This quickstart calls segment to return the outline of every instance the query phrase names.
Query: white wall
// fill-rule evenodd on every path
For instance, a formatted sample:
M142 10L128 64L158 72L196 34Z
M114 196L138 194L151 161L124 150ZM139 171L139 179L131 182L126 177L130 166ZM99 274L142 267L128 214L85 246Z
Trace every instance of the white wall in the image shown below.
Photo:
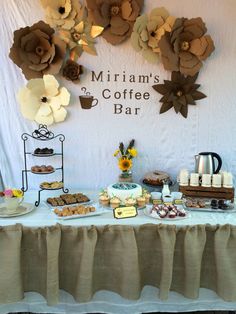
M153 7L164 6L176 17L202 17L215 43L216 49L205 63L199 75L198 82L201 86L200 90L209 97L199 101L197 106L190 106L187 120L171 111L159 116L160 105L158 101L161 96L152 89L152 81L148 84L107 82L100 83L91 81L91 70L117 73L136 74L159 75L161 80L170 78L170 73L164 70L161 64L154 66L149 64L138 54L132 48L129 40L117 47L109 45L101 38L97 39L97 48L98 56L94 57L84 53L79 61L87 69L78 86L60 79L72 93L72 99L67 120L51 128L54 133L64 133L66 137L65 148L65 160L66 182L69 187L90 188L102 187L117 180L119 172L113 153L120 141L128 142L132 137L136 140L139 156L134 162L134 178L138 182L147 171L156 169L168 171L175 177L181 168L186 167L192 170L194 165L194 155L201 151L216 151L223 157L224 168L236 173L236 73L236 0L145 0L144 12L149 12ZM15 96L17 92L26 82L19 69L7 56L12 43L14 30L34 23L43 18L43 13L38 0L1 0L0 36L1 40L0 51L1 72L0 93L1 100L0 125L0 167L4 183L13 186L21 186L21 170L23 166L23 146L20 133L27 132L31 133L38 125L22 118ZM121 104L133 107L140 107L140 115L113 115L114 99L104 100L101 94L106 87L115 92L127 88L142 92L150 92L151 96L149 101L122 100ZM84 85L99 101L99 105L91 110L82 110L78 98ZM31 175L32 188L36 188L40 178ZM41 164L42 160L30 159L31 164ZM55 179L53 175L42 180ZM38 147L36 142L31 148ZM51 165L55 162L50 160Z

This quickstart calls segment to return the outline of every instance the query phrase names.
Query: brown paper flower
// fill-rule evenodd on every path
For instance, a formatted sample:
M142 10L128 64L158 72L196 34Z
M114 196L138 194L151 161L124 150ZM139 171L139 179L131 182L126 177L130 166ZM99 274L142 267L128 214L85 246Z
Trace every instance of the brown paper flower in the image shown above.
M23 73L27 79L36 78L41 78L45 74L55 74L59 73L66 51L66 45L58 36L54 35L54 30L47 24L42 21L38 22L30 27L21 28L14 32L14 42L10 50L9 56L16 65L21 68Z
M162 61L166 70L175 71L179 71L184 74L193 76L199 71L202 66L202 60L204 60L215 50L214 44L212 39L209 35L205 35L207 30L205 24L200 17L191 19L181 18L176 19L175 23L172 29L171 33L167 33L160 39L159 45L161 52L162 57Z
M159 57L160 50L159 46L159 42L161 38L166 32L170 32L172 28L175 21L174 17L169 15L168 11L163 7L159 8L156 8L152 10L149 16L145 14L138 17L134 25L133 32L131 36L131 43L133 47L137 52L141 51L143 56L147 61L151 63L155 63L158 61Z
M201 86L198 84L194 84L198 76L197 72L193 77L189 76L185 77L184 75L179 72L172 72L171 77L171 81L167 80L164 80L164 84L159 84L151 86L158 92L164 96L159 101L163 103L160 110L160 114L165 112L174 107L176 113L181 113L183 117L187 118L188 110L188 105L196 105L195 100L199 100L208 96L196 90Z
M63 77L67 78L66 79L75 83L79 82L80 78L80 76L83 72L83 70L82 66L72 60L67 60L66 64L63 69Z
M75 24L75 20L78 16L79 13L81 9L81 5L79 1L80 0L40 0L42 5L45 10L46 14L46 20L49 25L54 28L56 28L71 29Z
M104 28L100 26L94 25L87 21L87 12L88 11L84 10L84 18L70 30L59 30L58 34L59 34L60 38L66 42L68 46L77 56L81 56L82 52L84 51L93 55L96 55L95 42L95 38L101 34Z
M141 10L143 5L143 0L87 0L87 4L89 11L89 15L94 23L94 24L99 25L105 28L102 35L107 41L113 45L119 44L129 37L132 32L133 25Z

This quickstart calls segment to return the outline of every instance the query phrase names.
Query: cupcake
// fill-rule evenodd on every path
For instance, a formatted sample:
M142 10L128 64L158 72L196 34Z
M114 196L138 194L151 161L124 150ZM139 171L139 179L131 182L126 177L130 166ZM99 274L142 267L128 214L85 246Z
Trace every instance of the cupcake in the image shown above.
M110 206L114 209L118 207L119 207L121 202L119 198L114 196L114 198L113 196L110 200Z
M146 204L150 203L151 194L149 192L145 192L145 194L143 195L145 198L145 200Z
M146 198L143 196L141 196L136 199L138 207L144 207L146 204Z
M109 200L110 200L107 194L103 194L101 195L100 195L99 199L99 203L103 206L109 206Z
M125 205L128 206L132 206L136 205L136 200L130 197L131 198L127 198L125 201Z

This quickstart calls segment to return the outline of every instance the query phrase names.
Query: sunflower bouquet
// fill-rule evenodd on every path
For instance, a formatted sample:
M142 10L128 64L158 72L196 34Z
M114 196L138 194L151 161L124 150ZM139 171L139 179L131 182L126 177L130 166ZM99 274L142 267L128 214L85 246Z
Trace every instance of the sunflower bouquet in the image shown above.
M117 157L118 161L118 165L121 171L122 171L122 175L121 175L123 178L130 177L132 165L133 165L132 160L132 159L138 155L137 151L134 147L135 141L136 140L132 139L126 149L122 141L119 145L119 149L116 150L114 154L114 157Z

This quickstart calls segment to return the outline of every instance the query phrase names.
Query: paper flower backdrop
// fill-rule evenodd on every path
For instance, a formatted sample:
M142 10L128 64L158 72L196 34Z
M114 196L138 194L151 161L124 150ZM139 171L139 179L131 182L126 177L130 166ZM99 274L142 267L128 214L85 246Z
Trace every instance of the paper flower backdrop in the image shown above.
M215 49L213 41L209 35L205 35L207 29L204 23L200 17L196 18L189 19L185 18L180 18L176 19L175 23L171 32L170 33L166 32L162 37L159 44L161 50L162 60L164 66L166 70L175 71L179 71L184 74L193 76L201 69L202 65L202 61L206 59L213 51Z
M138 17L134 25L133 32L131 36L131 43L134 49L138 52L142 52L143 57L150 63L157 63L159 58L160 49L159 46L159 42L161 38L166 32L170 32L172 28L175 21L174 17L169 15L168 11L163 7L159 7L161 8L156 8L152 10L149 16L145 14Z
M83 69L82 66L75 62L71 60L67 60L67 61L63 69L63 77L70 81L72 81L74 83L78 83L80 79L80 75L83 73Z
M201 86L198 84L194 84L198 76L198 73L193 76L194 77L189 76L185 77L184 75L179 72L172 72L171 80L164 80L164 84L153 85L153 88L159 93L164 96L159 101L163 103L160 110L160 113L163 113L174 107L176 113L181 113L183 117L187 118L188 112L188 105L196 105L195 100L199 100L206 97L206 95L196 90Z
M133 26L136 19L138 17L143 6L143 0L87 0L87 6L89 10L89 15L92 21L97 25L99 25L105 28L102 34L106 41L114 45L120 44L122 42L126 39L129 38L132 32Z
M79 1L77 0L40 0L42 5L45 10L46 16L46 20L49 25L54 28L57 28L70 29L75 25L75 21L79 14L81 10L81 5Z
M77 24L69 31L64 30L60 30L59 33L60 38L66 42L68 46L76 56L80 57L83 51L84 51L90 54L94 55L98 54L96 52L95 45L95 41L94 39L101 34L104 28L100 26L96 25L93 25L85 19L86 20L83 20Z
M59 84L55 77L51 75L44 75L42 79L33 79L29 81L26 86L21 89L18 93L17 98L20 104L21 111L24 117L30 120L34 120L40 124L51 125L51 124L64 121L67 115L67 110L63 107L68 106L70 99L70 95L67 89L64 87L59 88Z
M14 42L10 50L9 56L16 65L21 68L23 73L27 79L35 78L39 78L46 74L56 74L60 71L66 51L66 45L59 37L54 34L54 30L47 24L42 21L38 22L30 27L21 28L14 32Z

